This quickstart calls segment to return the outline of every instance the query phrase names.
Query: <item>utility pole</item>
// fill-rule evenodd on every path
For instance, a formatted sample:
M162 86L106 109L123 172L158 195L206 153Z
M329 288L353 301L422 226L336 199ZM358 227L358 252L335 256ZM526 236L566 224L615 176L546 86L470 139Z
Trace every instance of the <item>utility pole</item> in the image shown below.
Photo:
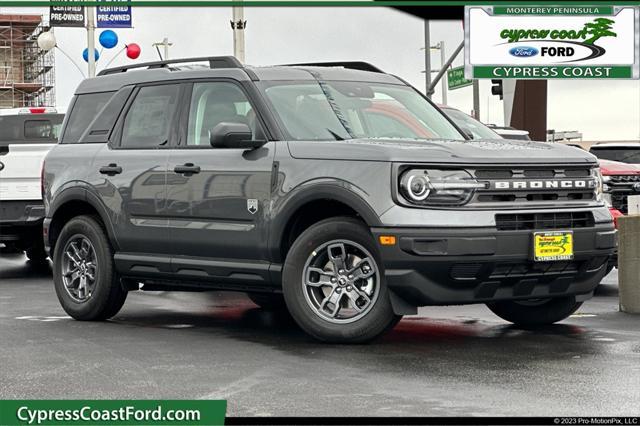
M442 65L441 69L437 71L436 77L432 80L431 84L427 91L428 95L432 95L434 93L434 89L440 80L444 75L455 59L462 50L464 46L464 40L454 51L450 58Z
M441 58L441 65L443 68L446 61L445 44L445 42L444 41L440 41L437 46L440 50ZM442 91L442 103L443 105L447 105L447 83L443 80L441 85Z
M245 37L244 31L246 27L246 21L244 18L244 6L234 6L232 11L233 17L231 23L231 27L233 31L233 39L234 55L241 63L245 63Z
M87 37L88 69L88 77L95 77L96 72L95 61L95 19L94 14L95 10L93 6L88 6L85 8L87 17L87 23L86 27L87 31Z
M168 60L169 58L169 47L173 45L173 43L170 43L168 38L166 37L165 37L162 42L153 43L153 46L157 48L162 45L164 52L164 56L160 59L164 60Z
M430 35L430 25L429 20L425 20L424 23L425 62L425 94L430 98L432 97L429 93L429 88L431 84L431 68Z
M473 79L472 87L473 95L473 115L475 119L480 120L480 111L479 88L479 80L477 79ZM487 115L489 111L487 109L487 113ZM487 103L487 108L489 104Z

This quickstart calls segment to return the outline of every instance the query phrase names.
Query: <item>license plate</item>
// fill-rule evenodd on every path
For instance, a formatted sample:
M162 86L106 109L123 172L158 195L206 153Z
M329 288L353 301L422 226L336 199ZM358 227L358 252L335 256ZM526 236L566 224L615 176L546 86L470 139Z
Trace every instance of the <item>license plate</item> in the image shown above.
M534 261L554 261L569 260L573 259L573 233L570 231L563 231L559 232L540 232L534 233Z

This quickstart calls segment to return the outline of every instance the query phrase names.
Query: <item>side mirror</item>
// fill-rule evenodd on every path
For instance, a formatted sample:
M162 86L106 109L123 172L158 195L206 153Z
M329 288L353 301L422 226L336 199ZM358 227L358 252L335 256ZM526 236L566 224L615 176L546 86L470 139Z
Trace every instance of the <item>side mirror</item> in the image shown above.
M258 141L252 140L252 134L251 130L247 124L241 123L222 122L215 126L209 133L210 145L215 148L229 148L252 149L259 148L267 142L265 141Z

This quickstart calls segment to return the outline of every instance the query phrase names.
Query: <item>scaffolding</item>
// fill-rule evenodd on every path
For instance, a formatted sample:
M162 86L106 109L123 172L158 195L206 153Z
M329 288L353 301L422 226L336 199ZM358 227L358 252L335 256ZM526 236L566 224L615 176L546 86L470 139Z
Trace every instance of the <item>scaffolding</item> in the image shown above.
M14 15L0 14L0 108L40 107L47 106L55 106L55 58L53 50L46 52L40 49L37 44L37 38L45 29L40 15Z

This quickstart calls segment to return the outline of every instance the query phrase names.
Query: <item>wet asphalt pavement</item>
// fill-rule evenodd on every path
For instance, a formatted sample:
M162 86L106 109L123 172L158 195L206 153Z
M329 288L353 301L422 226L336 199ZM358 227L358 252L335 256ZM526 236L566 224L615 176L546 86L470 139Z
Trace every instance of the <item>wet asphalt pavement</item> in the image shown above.
M80 322L69 319L59 305L53 289L50 266L31 265L21 255L0 255L0 398L228 399L228 415L239 416L640 416L640 317L618 313L617 271L606 277L595 298L585 304L574 316L560 324L535 331L520 330L494 316L485 306L422 308L418 316L406 317L392 332L373 344L353 346L323 345L304 335L286 314L274 314L256 308L242 293L197 293L141 292L131 293L122 311L111 321L99 323Z

